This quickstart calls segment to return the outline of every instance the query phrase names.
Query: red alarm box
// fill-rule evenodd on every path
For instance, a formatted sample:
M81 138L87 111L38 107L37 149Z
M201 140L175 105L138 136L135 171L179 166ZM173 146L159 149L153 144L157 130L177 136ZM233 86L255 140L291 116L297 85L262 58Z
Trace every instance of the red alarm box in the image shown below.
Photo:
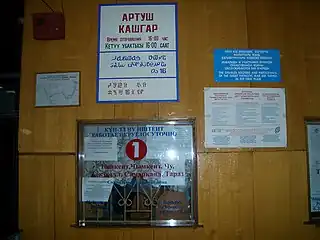
M32 15L33 19L33 35L34 39L39 40L60 40L65 39L65 23L64 14L61 12L54 12L50 13L35 13Z

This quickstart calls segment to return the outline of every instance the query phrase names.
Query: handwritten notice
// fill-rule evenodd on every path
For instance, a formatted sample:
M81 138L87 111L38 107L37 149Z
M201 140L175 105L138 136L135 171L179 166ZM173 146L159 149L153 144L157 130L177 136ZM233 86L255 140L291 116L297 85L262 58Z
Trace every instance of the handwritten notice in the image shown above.
M177 51L177 27L176 4L118 4L116 5L100 5L99 39L98 62L99 60L98 77L97 102L119 102L146 101L150 102L155 101L178 101L179 97L178 90Z

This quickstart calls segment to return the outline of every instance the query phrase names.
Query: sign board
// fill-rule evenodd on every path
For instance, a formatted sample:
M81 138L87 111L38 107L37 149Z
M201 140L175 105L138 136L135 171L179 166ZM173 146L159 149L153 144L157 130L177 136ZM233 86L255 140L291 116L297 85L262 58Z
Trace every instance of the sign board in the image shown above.
M205 148L247 148L270 147L287 147L287 141L286 116L285 90L281 88L205 88L204 92L205 114Z
M280 54L280 50L258 49L214 49L214 78L216 82L281 82Z
M78 106L80 103L80 96L79 92L80 82L80 72L58 72L54 73L40 73L36 74L36 88L35 107L46 107L69 106Z
M140 223L161 225L172 224L167 221L171 219L177 220L176 224L194 224L196 218L194 208L196 189L196 158L194 120L174 120L176 121L117 122L79 122L78 139L78 171L79 183L78 187L79 205L79 225L89 224L91 215L83 209L93 209L85 205L100 205L109 211L102 210L101 220L96 216L95 221L104 224L136 224ZM180 207L178 212L167 206L172 201L179 201ZM165 209L159 212L160 207Z
M97 102L142 102L179 101L178 85L177 22L177 7L175 3L159 4L122 4L100 5L99 10L99 38L97 84Z
M320 120L306 120L307 141L308 163L308 171L309 193L309 204L310 220L315 219L320 220Z

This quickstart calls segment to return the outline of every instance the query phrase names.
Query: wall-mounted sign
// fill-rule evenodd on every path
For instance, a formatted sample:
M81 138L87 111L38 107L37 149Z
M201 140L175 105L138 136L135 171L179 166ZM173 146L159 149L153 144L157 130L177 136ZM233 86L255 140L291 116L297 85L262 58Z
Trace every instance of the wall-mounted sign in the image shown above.
M260 49L214 49L214 80L217 82L281 82L280 50Z
M36 74L36 86L35 107L43 107L66 106L78 106L80 103L80 96L79 92L80 84L80 72L58 72L54 73L40 73Z
M83 226L91 223L108 224L142 224L171 225L194 225L196 220L195 203L197 178L196 173L195 121L187 120L137 122L133 121L101 122L80 122L78 130L78 167L79 225ZM92 213L85 211L95 206L101 206L96 216L92 218ZM100 211L102 216L97 215Z
M309 186L309 201L310 219L320 219L320 120L317 121L311 120L306 121L307 139L308 163L308 174L309 180L308 178Z
M124 4L100 5L99 10L99 42L98 57L97 88L97 102L109 102L179 101L178 84L177 24L177 5L173 3L171 4Z
M286 116L285 90L281 88L205 88L204 92L205 114L205 148L246 148L269 147L287 147L287 141Z

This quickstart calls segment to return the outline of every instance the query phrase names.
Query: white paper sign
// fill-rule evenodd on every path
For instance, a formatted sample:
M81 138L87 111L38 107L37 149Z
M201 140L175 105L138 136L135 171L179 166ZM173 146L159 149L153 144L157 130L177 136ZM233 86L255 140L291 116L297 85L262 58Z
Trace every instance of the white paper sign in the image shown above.
M110 178L97 178L85 177L84 179L83 177L82 192L82 201L85 202L89 201L90 202L107 202L109 201L109 197L112 189L114 180Z
M308 146L309 166L310 187L311 205L311 211L314 212L320 212L320 123L316 123L318 124L308 124L307 126L308 138Z
M131 101L178 101L178 96L177 83L178 79L177 62L177 27L176 4L126 4L100 5L99 29L98 86L97 102L111 102L118 101L122 102Z
M102 137L90 136L84 138L84 160L87 161L117 161L117 138L115 137Z
M250 147L287 147L286 115L285 92L283 88L205 88L204 92L205 114L205 148L227 148Z
M66 72L64 73L41 73L37 74L36 79L36 94L35 105L36 107L59 106L76 106L80 104L79 97L80 72Z

